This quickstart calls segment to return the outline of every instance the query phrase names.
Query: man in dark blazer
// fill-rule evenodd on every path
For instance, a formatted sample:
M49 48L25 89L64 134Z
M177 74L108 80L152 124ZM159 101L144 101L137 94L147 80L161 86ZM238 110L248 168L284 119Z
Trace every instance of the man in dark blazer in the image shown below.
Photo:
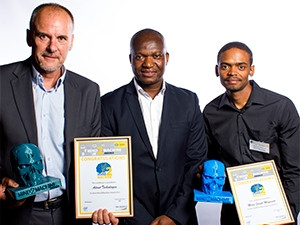
M1 79L1 112L0 116L1 130L1 178L6 177L14 178L10 162L10 152L13 147L23 143L32 143L38 146L37 135L37 129L35 119L35 112L32 93L32 65L29 59L25 61L3 66L0 67ZM82 137L99 136L100 132L100 97L98 85L72 72L67 70L64 84L65 88L65 130L64 128L65 144L64 148L65 158L64 171L66 171L66 191L69 201L71 207L73 207L75 202L74 197L74 168L73 139L76 137ZM34 197L26 201L22 206L15 209L10 209L5 213L1 212L1 219L5 219L7 215L13 214L8 218L12 224L18 224L18 220L24 224L29 219Z
M57 4L43 4L34 10L31 19L30 28L27 32L27 41L32 50L32 54L30 58L24 61L0 66L0 105L0 152L1 158L0 171L1 179L0 190L1 224L27 225L32 224L52 224L56 225L71 224L76 224L74 214L75 210L74 189L74 152L73 141L75 137L100 136L101 120L100 90L98 84L64 68L63 64L72 46L73 38L73 17L69 10ZM12 148L23 143L32 143L38 146L42 153L44 161L53 166L62 165L58 170L62 175L62 187L46 199L38 201L35 195L24 200L16 201L10 197L7 187L17 187L10 159L10 152ZM40 92L44 95L50 95L60 92L59 96L52 96L54 101L46 113L46 117L51 114L53 120L48 121L49 127L61 127L61 130L49 129L48 133L62 137L46 137L47 143L40 139L43 133L39 129L47 129L44 125L45 121L39 117L41 106L37 101L40 97ZM51 111L53 107L57 107L60 114L56 115ZM45 145L50 147L53 152L49 153ZM57 150L62 156L57 161ZM60 147L53 148L50 142ZM56 124L56 120L64 122ZM48 154L47 159L43 156ZM61 144L56 142L62 140ZM48 176L49 171L45 170ZM55 100L60 99L60 103ZM52 29L55 25L56 29Z
M150 29L145 29L138 32L132 37L130 46L131 52L129 57L135 77L130 83L116 90L101 97L102 107L102 125L101 132L102 136L131 136L132 146L133 182L134 204L134 217L120 219L120 224L141 225L170 225L174 224L189 225L197 224L195 205L193 198L193 183L198 166L202 164L206 157L207 147L202 116L196 94L188 90L176 87L163 81L164 71L168 61L169 55L166 50L163 36L157 31Z

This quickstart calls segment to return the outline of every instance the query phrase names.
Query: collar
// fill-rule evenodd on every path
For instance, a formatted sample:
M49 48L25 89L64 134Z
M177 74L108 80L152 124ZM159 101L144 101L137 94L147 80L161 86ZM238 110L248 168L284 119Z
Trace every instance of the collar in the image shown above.
M44 80L44 78L36 69L32 64L33 72L32 80L35 86L38 86L45 91L43 84ZM58 80L54 88L53 89L54 91L58 91L57 90L64 81L65 79L66 74L66 70L64 66L64 64L61 68L62 75L61 76Z
M249 99L245 107L249 106L253 104L259 104L263 105L265 101L264 100L264 93L262 92L262 88L253 80L251 80L249 81L252 87L252 91L250 95ZM219 104L219 108L221 108L226 105L231 106L231 105L228 99L226 92L221 96L221 98Z
M133 79L134 81L134 85L136 89L137 93L138 93L146 97L149 97L148 93L138 84L135 78ZM160 91L157 95L162 94L160 95L164 95L164 94L166 90L166 85L165 80L163 80L162 87Z

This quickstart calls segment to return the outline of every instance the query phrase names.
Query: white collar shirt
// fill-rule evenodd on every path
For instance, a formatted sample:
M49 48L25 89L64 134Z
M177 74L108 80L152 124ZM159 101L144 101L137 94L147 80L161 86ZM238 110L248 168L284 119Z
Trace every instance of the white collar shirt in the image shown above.
M154 156L157 158L158 150L158 145L159 131L161 120L162 111L163 107L164 95L166 88L165 81L163 81L163 84L161 89L159 93L152 99L138 84L134 78L135 89L136 88L138 94L138 98L147 131L150 142L151 143Z

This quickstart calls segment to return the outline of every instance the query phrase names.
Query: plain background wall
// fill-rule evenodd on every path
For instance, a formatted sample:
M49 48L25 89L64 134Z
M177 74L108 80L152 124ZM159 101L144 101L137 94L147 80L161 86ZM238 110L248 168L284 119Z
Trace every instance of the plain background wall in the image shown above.
M128 56L129 52L129 42L132 35L139 30L145 28L152 28L158 30L165 36L170 57L165 76L166 81L191 90L197 93L200 100L201 110L211 100L225 91L214 72L217 52L226 43L232 41L240 41L246 43L253 51L256 70L253 78L259 85L287 96L293 101L299 111L300 107L299 90L300 75L299 70L300 34L299 30L300 10L298 0L212 0L208 1L200 0L154 0L150 1L138 0L61 0L56 2L68 7L75 16L75 35L74 46L67 59L66 64L67 68L83 75L99 83L102 95L128 82L133 78ZM1 0L0 7L0 64L26 59L30 54L30 49L26 43L26 31L33 8L46 1L28 0Z
M299 70L300 34L299 29L300 9L298 0L203 0L151 0L61 0L53 1L63 5L70 9L75 18L75 36L74 45L65 63L67 68L85 76L99 83L102 95L130 81L133 77L129 61L129 42L132 35L140 29L151 28L158 30L165 36L170 57L165 76L166 81L175 85L189 89L197 93L200 101L200 106L202 110L206 104L218 95L225 92L214 72L218 50L225 44L232 41L241 41L248 45L253 52L254 57L255 73L253 79L261 86L285 95L291 99L300 112L299 84L300 78ZM30 50L26 43L26 31L32 11L36 6L47 1L27 0L0 0L0 65L29 58Z

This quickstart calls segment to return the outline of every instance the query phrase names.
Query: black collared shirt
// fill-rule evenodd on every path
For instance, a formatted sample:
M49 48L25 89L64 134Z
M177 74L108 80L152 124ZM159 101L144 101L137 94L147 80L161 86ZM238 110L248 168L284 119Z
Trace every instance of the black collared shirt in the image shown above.
M300 140L299 115L292 101L286 97L265 89L261 88L251 79L252 91L251 95L244 108L238 109L230 103L225 93L217 97L206 106L203 111L208 139L209 148L208 153L209 158L218 159L224 163L226 167L256 162L269 160L273 159L275 162L288 198L293 209L294 213L299 211L300 191L299 183L300 171ZM255 150L250 150L249 143L251 140L264 146L269 144L269 147L263 147L263 151L269 150L269 153Z

